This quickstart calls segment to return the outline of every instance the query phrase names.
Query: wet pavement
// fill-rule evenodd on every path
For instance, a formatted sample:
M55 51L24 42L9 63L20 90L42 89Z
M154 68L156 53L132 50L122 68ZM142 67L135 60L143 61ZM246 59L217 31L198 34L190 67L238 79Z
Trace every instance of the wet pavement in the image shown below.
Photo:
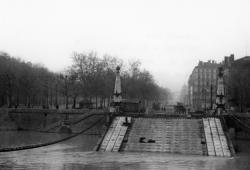
M190 169L194 170L203 169L214 169L227 170L229 169L250 170L250 152L247 150L232 158L199 156L174 154L158 153L151 153L147 152L141 153L126 152L128 153L98 152L93 151L94 148L100 136L98 135L81 135L64 142L44 147L20 151L4 152L0 153L0 169L54 169L95 169L160 169ZM20 140L22 135L24 137L21 141L24 143L26 139L28 141L38 135L33 132L27 132L26 136L23 134L19 134L15 140L14 139L15 134L12 134L12 142ZM53 136L41 133L39 137L50 141ZM250 145L250 141L243 141L238 145L245 147ZM11 143L11 141L6 142L2 141L4 133L0 132L1 138L1 143ZM11 132L13 133L21 133L19 132Z

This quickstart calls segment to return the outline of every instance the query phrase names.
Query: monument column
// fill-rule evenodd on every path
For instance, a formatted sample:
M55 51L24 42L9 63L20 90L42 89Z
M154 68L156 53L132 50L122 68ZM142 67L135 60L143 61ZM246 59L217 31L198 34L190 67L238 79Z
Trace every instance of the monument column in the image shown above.
M122 99L121 83L120 72L120 68L121 67L117 66L116 71L116 76L115 85L114 89L113 100L116 110L116 112L119 112L120 107Z
M223 76L223 68L221 67L219 67L219 71L218 75L217 86L216 101L216 113L217 115L221 115L223 110L225 110L225 97L224 99L225 95L224 83Z

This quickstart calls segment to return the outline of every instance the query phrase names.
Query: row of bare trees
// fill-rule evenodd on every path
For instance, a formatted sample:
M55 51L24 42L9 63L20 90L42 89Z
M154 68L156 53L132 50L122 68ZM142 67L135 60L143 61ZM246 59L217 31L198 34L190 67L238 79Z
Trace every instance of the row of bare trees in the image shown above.
M63 81L59 74L56 74L49 71L44 67L40 65L35 65L29 62L25 62L19 59L10 56L6 53L0 53L0 106L17 107L20 105L24 105L28 107L31 107L35 105L46 107L53 104L57 98L58 94L62 91L61 87L59 93L59 85L61 85Z
M152 75L146 70L142 70L138 61L133 62L126 66L123 61L117 58L108 56L98 57L96 53L92 52L88 53L80 53L74 52L72 58L74 63L63 73L55 73L51 72L41 65L37 65L11 57L6 53L0 53L0 106L17 107L20 105L24 105L28 107L41 106L45 108L58 107L63 104L68 109L70 104L74 109L79 101L85 99L91 101L95 101L95 106L100 107L107 106L112 96L115 78L115 69L117 65L122 66L122 72L121 72L123 96L124 98L144 100L145 101L159 101L159 100L167 102L171 95L169 90L158 86L155 82Z
M76 75L78 77L81 84L81 89L83 96L96 99L101 99L101 103L106 101L107 98L108 102L112 95L114 86L115 76L115 69L118 65L122 67L121 73L122 87L122 94L123 98L130 99L137 99L141 101L162 101L167 102L171 96L170 92L167 88L163 88L157 85L149 71L140 69L141 62L135 61L130 63L126 66L123 61L111 56L106 56L99 58L96 53L92 52L88 53L79 53L75 52L73 55L73 64L70 70L71 74Z

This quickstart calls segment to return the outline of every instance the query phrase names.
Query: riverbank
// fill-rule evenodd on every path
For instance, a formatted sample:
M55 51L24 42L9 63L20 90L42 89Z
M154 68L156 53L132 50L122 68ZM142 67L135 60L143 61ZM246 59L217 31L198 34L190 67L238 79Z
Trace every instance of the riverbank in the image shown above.
M82 120L85 116L103 114L106 110L96 110L80 109L82 110L70 109L69 110L63 109L59 110L53 109L0 109L0 131L7 130L29 130L42 131L57 132L56 126L57 127L59 127L65 119L67 119L69 123L79 125L79 120ZM90 118L89 118L87 122L92 123L94 120Z
M20 148L24 147L31 148L38 146L43 146L43 144L51 144L57 141L61 141L83 133L85 134L94 135L98 137L104 133L105 129L105 118L103 115L99 115L92 112L86 112L82 114L70 114L66 115L64 114L28 113L14 113L8 112L8 109L1 109L1 115L0 134L1 138L0 147L1 150L8 148L8 150L17 150L14 148ZM73 133L61 133L61 126L63 121L65 120L66 116L70 124L70 128Z

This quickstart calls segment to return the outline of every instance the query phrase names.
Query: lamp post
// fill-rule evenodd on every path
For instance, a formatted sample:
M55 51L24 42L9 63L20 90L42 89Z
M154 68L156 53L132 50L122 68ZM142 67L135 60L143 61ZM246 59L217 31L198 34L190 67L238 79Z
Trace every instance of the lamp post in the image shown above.
M203 101L201 102L204 102L202 105L203 108L206 113L206 91L204 87L202 89Z
M207 88L205 88L205 114L207 110L207 99L206 94L207 96Z
M68 81L68 76L67 75L64 77L65 81L65 90L66 104L66 109L68 109L68 83L67 79Z
M208 80L205 86L205 87L203 87L204 101L205 102L204 105L204 110L206 114L207 106L207 99L206 94L207 96L208 88L206 88L210 85L208 85Z
M55 88L55 94L56 92L55 96L56 94L55 98L56 102L55 100L55 105L56 109L59 109L58 100L58 79L56 76L55 81L56 81Z
M211 81L210 88L210 107L211 111L213 108L212 104L213 106L212 92L213 94L213 86Z

